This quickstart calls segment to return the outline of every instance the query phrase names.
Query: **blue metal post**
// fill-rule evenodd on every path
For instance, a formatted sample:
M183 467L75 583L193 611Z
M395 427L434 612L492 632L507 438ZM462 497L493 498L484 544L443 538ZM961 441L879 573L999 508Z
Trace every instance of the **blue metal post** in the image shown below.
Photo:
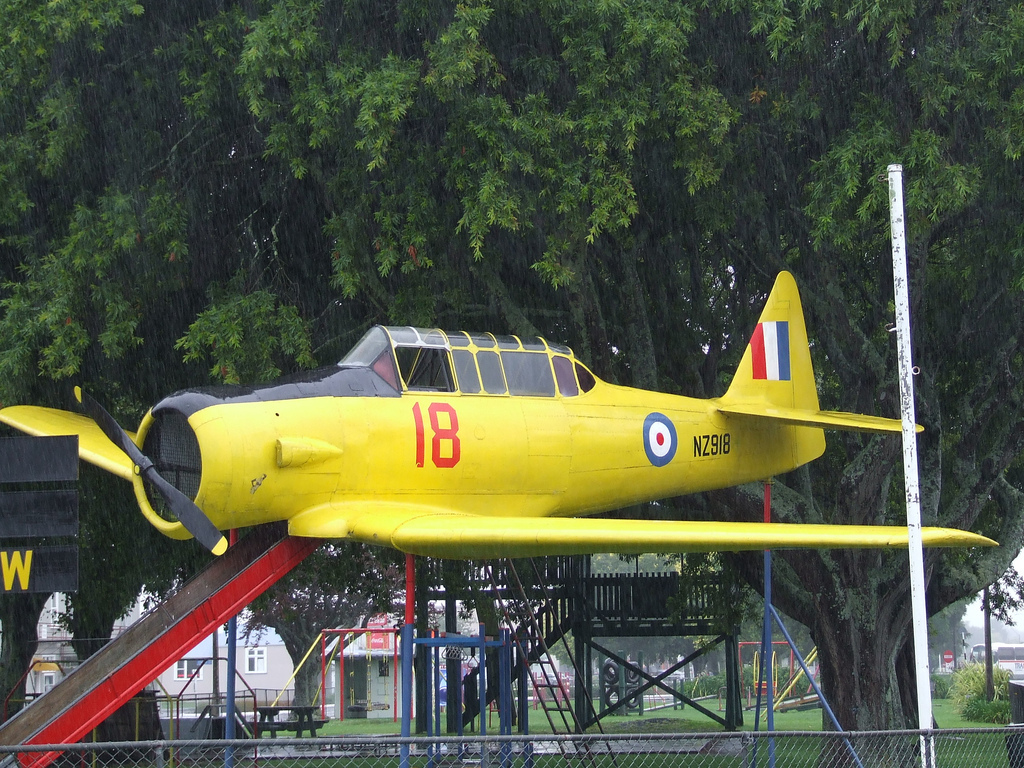
M837 732L843 730L817 683L814 679L803 658L796 646L777 611L772 606L771 613L783 634L803 672L810 682L833 726ZM845 736L843 740L856 764L860 768L864 767L851 742Z
M485 624L479 623L479 657L478 674L479 696L479 713L480 721L479 734L481 737L486 735L486 712L487 706L486 683L486 643Z
M227 629L227 675L226 694L227 698L225 728L225 739L230 740L236 739L236 707L235 703L236 691L237 628L237 617L233 616L228 620ZM233 746L227 746L225 752L225 768L233 768L234 762Z
M455 690L457 693L455 700L456 711L457 715L456 720L457 726L456 730L458 738L464 736L464 726L462 710L463 692L463 662L460 654L457 666L457 679L455 685ZM459 759L464 760L466 755L465 742L459 741ZM450 681L449 684L449 697L451 697L452 689ZM451 706L451 698L449 698L449 705Z
M433 648L433 669L434 693L435 735L440 736L442 732L441 721L441 690L440 686L441 666L440 647Z
M500 733L504 736L511 736L512 718L511 677L511 660L510 656L511 648L510 631L506 628L501 628L501 644L499 648L500 671L499 676L499 717ZM509 741L504 741L501 747L501 768L507 768L511 763L511 745Z
M424 700L425 716L428 737L440 734L434 731L434 715L432 699L432 693L434 685L434 676L433 661L436 648L428 646L421 655L422 659L422 671L424 678ZM435 764L435 744L430 744L427 749L428 761L428 768L432 768Z
M400 749L400 768L409 768L410 745L407 740L411 735L412 689L414 642L414 610L415 572L414 555L406 554L406 593L405 622L401 630L402 680L402 718L401 735L403 739Z
M521 730L524 735L529 735L529 721L528 678L527 660L524 655L519 689L520 693ZM524 746L524 768L534 768L533 746L532 741L527 741Z
M402 678L402 714L401 737L406 738L411 737L412 687L413 666L412 661L414 651L413 640L413 632L414 628L412 623L405 623L401 630ZM403 742L400 751L400 768L409 768L409 742Z

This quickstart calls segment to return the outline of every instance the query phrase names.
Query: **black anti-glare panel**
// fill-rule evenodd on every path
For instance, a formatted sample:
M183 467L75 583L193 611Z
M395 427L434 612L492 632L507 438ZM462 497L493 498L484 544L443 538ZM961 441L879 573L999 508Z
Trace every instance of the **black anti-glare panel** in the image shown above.
M28 491L16 492L0 492L0 539L13 538L69 536L76 536L78 532L78 493L73 490Z
M40 437L22 436L0 439L0 483L74 481L78 479L78 437L73 435Z
M75 592L78 586L78 547L70 546L45 547L6 548L0 549L0 595L11 593L22 593Z

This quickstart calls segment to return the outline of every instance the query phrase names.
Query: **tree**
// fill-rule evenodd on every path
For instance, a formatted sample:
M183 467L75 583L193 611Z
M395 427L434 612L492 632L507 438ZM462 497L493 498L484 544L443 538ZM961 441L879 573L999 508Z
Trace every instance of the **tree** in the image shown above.
M4 632L0 646L0 682L5 692L12 692L11 705L8 717L20 709L20 702L24 700L25 684L22 677L31 664L33 655L38 645L37 634L37 622L48 595L35 593L6 595L0 601L0 619Z
M929 621L929 633L933 641L931 649L931 668L936 672L942 672L942 658L945 650L951 650L953 654L953 668L957 669L963 666L970 657L970 647L965 647L966 628L963 622L969 600L963 600L952 604L934 614Z
M304 0L149 6L117 0L36 5L3 0L13 30L0 42L0 275L0 400L56 403L70 376L135 410L169 389L209 381L252 381L338 357L370 323L381 321L535 334L569 342L606 379L700 396L722 393L776 270L790 268L802 287L824 406L895 415L885 187L875 179L895 159L905 166L918 386L925 522L979 529L1005 544L993 552L928 553L929 610L934 611L996 579L1024 539L1021 503L1019 169L1022 15L1013 5L929 1L875 3L651 0L625 3L403 0L333 4ZM808 626L819 648L824 686L845 727L880 728L914 723L905 564L899 553L811 552L779 556L775 594L782 609ZM816 465L776 481L777 519L867 522L900 521L898 440L843 434ZM759 486L661 504L651 511L756 520L760 513ZM754 584L760 567L755 558L737 562Z
M159 394L194 380L195 375L174 356L173 344L186 327L175 318L195 319L204 296L205 284L192 285L172 268L186 253L182 228L186 214L158 164L145 171L156 155L170 149L158 139L181 110L180 95L172 90L164 100L153 85L138 87L152 75L155 58L132 70L132 41L124 26L144 11L133 3L79 3L60 8L11 1L2 6L13 22L0 52L0 143L3 147L0 174L6 189L0 195L0 302L5 338L0 366L0 400L70 407L69 376L97 394L130 429ZM141 592L158 595L195 570L206 556L191 544L177 545L156 534L140 517L129 487L99 471L83 469L80 485L80 590L70 597L67 620L79 658L87 657L108 639L114 622L132 606ZM36 623L45 595L0 597L3 619L1 687L6 695L26 669L36 646ZM160 31L154 27L136 38L153 58ZM149 112L146 124L130 118Z
M914 330L918 418L927 428L920 441L924 521L985 530L1005 545L1000 551L928 553L928 609L933 612L995 580L1020 548L1022 524L1017 466L1021 448L1018 334L1020 265L1014 254L1018 177L1016 134L1000 94L1016 87L1017 79L1000 63L1008 32L1020 23L1012 9L992 9L978 17L968 5L920 6L911 19L894 6L877 18L859 17L857 11L807 14L799 35L787 35L787 18L751 18L752 26L768 32L768 55L757 60L759 94L748 110L762 127L751 150L760 158L744 168L772 179L777 192L752 219L765 225L747 244L761 254L759 270L789 266L797 273L814 333L816 364L823 377L823 406L870 410L896 401L895 352L884 327L891 317L885 186L875 181L888 162L901 159L906 169ZM850 728L914 724L912 653L909 641L909 585L904 554L838 551L783 554L776 572L780 607L810 627L818 644L823 683L841 723ZM834 438L825 460L786 479L775 494L777 519L899 523L903 519L898 441L845 435ZM760 510L760 489L744 488L713 495L712 512L756 518ZM977 88L965 85L974 72L982 76Z

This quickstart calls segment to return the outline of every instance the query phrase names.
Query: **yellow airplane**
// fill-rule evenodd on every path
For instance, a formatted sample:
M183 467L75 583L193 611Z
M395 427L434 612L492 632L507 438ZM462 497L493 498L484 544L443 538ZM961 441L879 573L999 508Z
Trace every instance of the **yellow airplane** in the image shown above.
M454 558L564 554L907 546L906 527L596 519L587 516L643 502L770 478L810 462L825 451L824 429L900 433L899 420L820 410L799 295L791 274L780 274L728 391L721 398L697 399L618 386L601 381L565 347L540 339L399 327L373 327L338 364L258 387L222 386L180 391L159 402L144 418L136 434L127 433L92 399L75 389L88 416L31 405L0 409L0 421L32 435L78 434L81 458L132 482L143 514L163 533L179 540L193 536L218 555L227 545L219 531L286 519L291 535L351 539L394 547L407 553ZM923 539L927 546L995 545L985 537L955 529L924 528Z

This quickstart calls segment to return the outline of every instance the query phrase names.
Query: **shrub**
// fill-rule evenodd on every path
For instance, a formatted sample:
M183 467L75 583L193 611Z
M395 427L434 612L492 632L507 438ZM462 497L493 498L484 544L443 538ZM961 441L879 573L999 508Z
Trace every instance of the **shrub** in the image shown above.
M945 699L949 696L949 692L951 683L949 675L939 674L932 675L933 698L938 699Z
M991 702L984 701L984 697L979 698L975 697L968 700L961 715L963 719L973 722L990 723L1004 725L1010 723L1011 713L1010 702L1006 699L995 700Z
M704 696L713 696L718 694L719 688L725 684L725 678L724 674L719 674L715 675L701 675L691 681L687 681L684 687L685 694L694 699Z
M976 708L987 703L985 693L985 669L983 664L969 664L959 669L952 675L949 696L954 708L962 718L979 722L997 722L983 718L968 717L967 710L969 705ZM1007 719L1003 722L1009 722L1008 685L1011 674L1006 670L994 666L993 670L994 702L1006 701Z

